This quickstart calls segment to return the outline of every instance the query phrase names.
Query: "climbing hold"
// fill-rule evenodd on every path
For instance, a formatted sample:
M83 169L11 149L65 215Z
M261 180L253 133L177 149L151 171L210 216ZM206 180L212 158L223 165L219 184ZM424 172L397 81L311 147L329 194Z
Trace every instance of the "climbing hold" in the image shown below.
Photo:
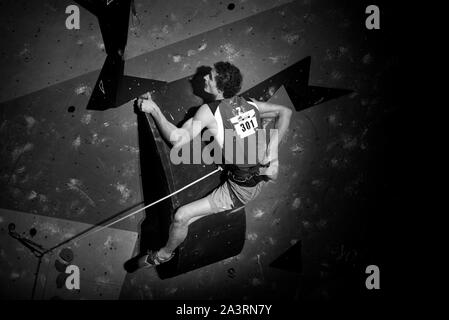
M33 237L37 234L37 230L35 228L31 228L29 232L31 237Z
M57 278L56 280L57 288L62 288L64 285L68 276L70 275L66 273L60 273Z
M73 251L67 248L63 248L65 249L62 249L59 255L63 260L67 262L71 262L73 260L74 254L73 256Z
M68 265L67 263L64 263L57 259L55 261L55 267L57 271L62 272L64 273Z

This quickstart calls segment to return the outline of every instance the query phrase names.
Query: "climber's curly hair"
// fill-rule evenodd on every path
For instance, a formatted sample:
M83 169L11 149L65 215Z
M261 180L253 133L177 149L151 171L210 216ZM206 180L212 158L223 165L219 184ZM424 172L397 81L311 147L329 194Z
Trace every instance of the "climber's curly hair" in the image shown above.
M242 75L239 69L235 66L228 62L218 62L213 65L217 73L216 78L216 83L219 90L223 91L223 98L230 98L236 95L241 89L242 79Z

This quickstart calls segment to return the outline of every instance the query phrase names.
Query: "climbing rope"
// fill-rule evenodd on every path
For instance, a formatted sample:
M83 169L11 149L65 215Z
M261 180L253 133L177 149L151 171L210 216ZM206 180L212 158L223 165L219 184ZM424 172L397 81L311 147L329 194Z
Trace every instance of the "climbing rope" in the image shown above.
M44 254L48 252L52 251L57 248L66 243L74 241L75 239L78 241L111 226L132 216L166 199L171 197L180 192L192 186L197 183L218 172L223 170L222 166L218 168L211 172L196 180L176 191L153 202L148 205L134 211L127 215L102 226L90 228L76 236L61 243L52 248L47 250Z

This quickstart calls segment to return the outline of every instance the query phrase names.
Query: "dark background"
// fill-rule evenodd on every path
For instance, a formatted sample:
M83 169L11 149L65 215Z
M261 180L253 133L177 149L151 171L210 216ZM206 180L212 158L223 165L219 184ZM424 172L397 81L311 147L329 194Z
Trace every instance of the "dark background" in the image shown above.
M173 279L161 281L151 270L127 275L120 290L120 299L278 299L315 301L356 300L372 301L385 298L396 290L401 277L395 264L402 250L400 245L401 223L406 217L402 203L406 163L402 160L403 107L397 96L399 86L400 10L385 1L371 3L356 1L198 1L186 3L177 1L135 2L140 23L130 21L125 68L126 74L166 81L171 81L193 74L197 66L210 64L223 59L231 59L243 72L245 90L307 56L312 58L309 84L354 90L351 94L293 115L290 131L280 149L281 161L279 181L267 187L256 201L247 206L247 239L242 253L237 257L208 266ZM36 215L94 224L143 200L141 187L137 120L131 103L103 112L85 109L105 56L100 30L95 17L81 8L81 30L68 30L64 26L66 1L1 1L0 36L2 40L0 66L3 80L0 90L0 207ZM270 263L299 241L301 245L302 271L292 272L270 267ZM365 267L371 264L379 266L381 273L381 290L371 291L365 289ZM381 13L381 30L365 29L365 9L368 4L379 5ZM116 225L121 230L139 232L142 215ZM15 285L7 280L11 267L2 255L0 266L5 286ZM77 179L86 196L67 188L69 179ZM284 93L278 92L278 99L289 102ZM230 267L236 276L230 277ZM15 299L5 294L2 298Z

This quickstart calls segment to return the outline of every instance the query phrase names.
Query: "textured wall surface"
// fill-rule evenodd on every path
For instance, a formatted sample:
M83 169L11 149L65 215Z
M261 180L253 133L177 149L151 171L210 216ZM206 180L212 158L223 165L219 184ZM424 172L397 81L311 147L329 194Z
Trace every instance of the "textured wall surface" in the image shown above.
M198 67L226 59L237 65L244 75L243 91L308 56L312 57L309 84L314 85L350 89L354 93L293 114L289 131L280 147L280 173L278 181L269 183L256 200L248 204L246 241L243 251L237 256L170 279L160 280L154 270L144 270L125 276L120 295L122 299L245 299L262 298L311 299L324 300L365 295L365 267L370 264L384 265L388 263L385 251L388 220L385 196L390 190L387 166L391 141L389 136L397 118L398 106L392 95L397 58L392 33L388 29L392 14L385 10L383 30L369 31L364 26L366 4L355 1L263 1L249 0L227 1L200 0L190 1L151 1L135 0L138 19L131 15L124 74L165 81L173 81L193 74ZM46 217L94 225L113 215L142 204L141 169L136 116L131 101L117 108L104 111L87 111L86 106L106 56L98 22L92 14L81 8L81 30L65 29L65 9L69 1L11 1L0 2L0 68L2 77L0 88L0 208ZM271 267L271 263L294 245L301 243L302 272L293 272ZM126 231L139 232L143 214L138 214L113 226ZM295 108L282 87L271 100ZM1 251L0 273L8 270L4 247ZM25 231L32 227L19 219L14 223ZM0 210L0 227L3 233L8 227ZM14 285L15 273L9 277L1 277ZM37 233L43 232L45 225L36 225Z

